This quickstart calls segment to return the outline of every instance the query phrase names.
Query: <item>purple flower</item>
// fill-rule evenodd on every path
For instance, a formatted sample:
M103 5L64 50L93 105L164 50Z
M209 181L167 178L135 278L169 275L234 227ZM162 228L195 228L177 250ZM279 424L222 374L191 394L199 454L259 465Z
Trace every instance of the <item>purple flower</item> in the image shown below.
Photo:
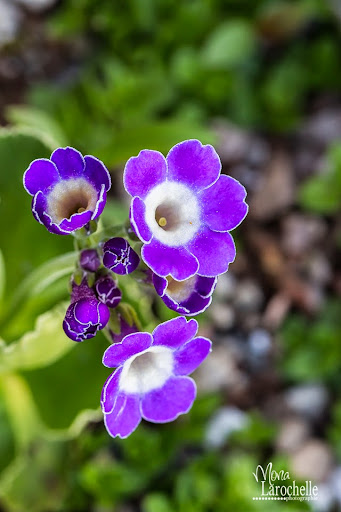
M50 159L40 159L33 161L25 172L23 181L26 191L33 196L32 205L32 212L37 221L44 225L52 233L63 235L69 234L83 227L102 213L106 202L106 192L111 188L111 181L109 173L103 163L95 157L89 155L84 157L75 149L69 147L56 149L52 154Z
M197 140L188 140L173 146L166 159L160 152L149 150L142 150L137 157L130 158L125 167L124 182L127 192L133 197L130 214L132 226L136 233L143 242L142 257L146 264L158 275L164 277L169 275L178 280L184 280L196 274L207 277L214 277L225 272L235 257L235 246L229 231L235 228L246 216L248 207L244 201L246 194L244 187L236 180L226 175L220 175L221 165L219 157L211 145L204 146Z
M102 391L101 406L104 413L104 421L109 434L114 437L118 436L124 438L128 436L136 429L142 418L151 422L162 423L175 420L180 414L188 413L196 396L196 387L194 381L187 376L199 366L211 350L211 341L202 337L193 337L197 334L198 323L193 319L187 322L186 317L179 317L159 325L152 333L136 333L126 336L121 343L112 345L105 352L103 358L103 364L108 367L117 367L116 371L109 376Z
M131 247L127 241L123 238L115 237L106 242L103 247L103 263L105 267L117 274L123 275L132 273L139 265L140 259L136 252Z
M108 307L97 299L93 290L88 287L85 278L80 286L73 283L72 287L73 289L71 299L71 303L67 310L63 323L63 327L64 331L68 337L75 341L80 342L86 339L93 338L99 330L103 329L107 324L109 320L110 314Z
M173 310L180 314L189 315L196 315L206 310L212 302L212 294L216 285L217 278L209 278L196 275L182 281L177 281L169 276L166 278L153 274L153 283L156 291L168 308Z
M98 269L100 265L100 259L98 253L95 249L86 249L81 252L80 257L80 264L81 268L87 271L92 272L96 272Z
M122 296L121 290L117 287L117 282L109 276L102 276L97 280L95 284L95 288L98 299L109 307L114 309L118 305L121 300Z

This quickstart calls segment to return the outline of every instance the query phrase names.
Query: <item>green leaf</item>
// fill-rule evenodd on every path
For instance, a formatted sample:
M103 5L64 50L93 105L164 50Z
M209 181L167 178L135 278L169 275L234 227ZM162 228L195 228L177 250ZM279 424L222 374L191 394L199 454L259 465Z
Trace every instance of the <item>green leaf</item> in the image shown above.
M0 251L0 304L2 301L4 296L6 280L6 275L4 259L2 253L1 248Z
M73 348L75 344L63 333L62 324L66 309L66 305L59 305L52 310L38 317L34 331L24 334L21 339L8 345L0 341L0 370L5 371L9 371L27 369L32 369L47 366L51 364L63 356Z
M0 376L0 384L3 394L6 407L16 443L18 449L25 448L38 436L41 431L42 427L38 412L33 399L32 393L25 380L21 376L7 373Z
M116 166L124 162L133 155L137 155L141 149L147 148L156 150L167 153L173 145L183 140L191 138L198 138L204 143L210 143L214 142L214 135L208 130L194 123L184 122L179 119L175 120L159 121L150 122L143 124L132 124L116 133L113 138L107 146L98 146L96 149L96 155L110 166Z
M234 19L226 22L220 25L211 33L202 50L202 63L209 68L229 68L240 64L247 59L252 56L256 43L254 32L251 24L243 20Z
M102 361L103 354L109 344L101 333L94 338L81 343L74 343L70 341L74 348L52 364L30 371L23 372L31 389L42 420L49 430L56 430L79 429L84 419L89 417L88 411L99 411L100 397L105 380L111 373L109 369L103 366ZM79 421L79 414L83 415ZM95 413L91 412L90 416Z
M6 309L3 313L2 323L6 322L6 320L14 311L18 309L21 304L31 298L38 297L44 292L53 284L61 278L71 274L75 266L77 255L75 252L70 252L52 259L48 261L29 274L26 278L15 291Z
M66 138L57 122L49 116L46 112L30 107L20 105L22 106L12 106L7 108L6 113L8 119L21 130L38 138L52 151L58 147L68 146Z
M153 493L146 496L143 501L142 508L143 512L174 512L174 509L168 499L166 495L159 493Z

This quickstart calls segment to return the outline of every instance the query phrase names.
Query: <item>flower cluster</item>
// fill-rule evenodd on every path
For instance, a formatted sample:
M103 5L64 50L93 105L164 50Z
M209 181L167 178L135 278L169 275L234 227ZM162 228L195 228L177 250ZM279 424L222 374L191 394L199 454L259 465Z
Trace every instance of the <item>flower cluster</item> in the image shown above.
M33 161L24 174L24 187L32 197L32 210L34 217L52 233L61 235L74 234L77 254L77 264L71 280L71 301L64 318L63 327L67 336L78 343L93 337L102 329L111 343L103 358L103 365L115 369L104 385L101 402L106 427L110 435L124 438L131 434L143 418L152 422L168 422L189 411L196 396L195 382L188 376L198 367L211 350L211 341L196 335L198 326L195 320L186 320L185 316L197 315L209 307L218 276L226 271L235 258L236 250L230 231L237 227L247 214L246 191L238 181L222 173L220 160L212 145L203 145L197 140L188 140L173 146L166 158L158 151L142 150L137 157L129 158L124 171L124 187L131 197L130 214L130 226L115 226L112 232L121 234L111 238L106 235L111 228L101 230L97 223L106 203L107 194L111 186L110 174L102 162L93 156L83 156L73 148L59 148L52 153L50 160L42 159ZM157 326L152 333L140 332L140 321L131 305L122 302L121 279L128 275L142 286L152 287L168 308L183 315Z

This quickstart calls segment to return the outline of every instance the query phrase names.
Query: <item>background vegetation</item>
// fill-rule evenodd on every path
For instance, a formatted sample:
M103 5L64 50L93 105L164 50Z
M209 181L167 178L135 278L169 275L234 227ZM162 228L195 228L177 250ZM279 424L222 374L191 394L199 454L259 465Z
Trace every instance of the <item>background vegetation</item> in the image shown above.
M168 0L63 0L0 0L0 207L0 505L4 511L63 512L213 512L267 510L341 510L341 273L340 260L341 238L341 47L339 2L331 0L187 0L181 3ZM70 145L102 159L112 172L114 187L103 218L106 224L116 224L126 219L129 204L121 186L125 160L145 147L167 152L173 144L190 137L216 145L226 172L237 178L248 188L250 211L247 221L237 231L238 255L228 274L219 280L212 307L200 320L201 331L213 339L214 352L196 375L200 394L190 414L169 425L144 424L126 441L108 438L98 408L100 391L109 371L100 364L107 342L101 336L77 346L64 336L60 326L68 299L67 282L75 261L70 238L51 235L30 216L30 199L22 187L22 175L31 159L48 156L55 147ZM276 469L287 469L296 481L311 479L319 485L319 502L254 502L261 489L252 475L257 465L271 462ZM143 326L148 329L170 315L148 290L141 291L131 278L124 287L125 299L136 308Z

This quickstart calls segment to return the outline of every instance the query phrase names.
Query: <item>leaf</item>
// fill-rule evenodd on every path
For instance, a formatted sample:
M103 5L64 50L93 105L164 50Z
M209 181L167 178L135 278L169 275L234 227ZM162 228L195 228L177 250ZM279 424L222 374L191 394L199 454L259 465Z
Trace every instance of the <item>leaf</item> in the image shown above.
M37 437L42 428L41 422L33 398L31 391L23 378L17 375L7 373L0 376L0 384L3 392L4 400L16 443L18 449L27 447L33 439Z
M143 512L174 512L174 508L171 505L166 495L159 493L151 493L146 496L143 501L142 508Z
M6 281L4 280L6 279L5 266L4 260L1 249L0 250L0 304L2 301L4 296L5 288Z
M34 135L46 144L52 151L58 147L62 147L67 146L67 140L60 127L46 112L30 107L20 105L22 106L12 106L7 108L6 113L8 119L20 129L28 134Z
M85 417L99 410L101 392L106 378L110 375L110 370L102 365L103 354L108 345L107 341L101 333L94 338L81 343L73 343L74 348L52 364L23 373L32 391L36 405L42 420L49 430L79 429L83 424L84 416L80 421L78 416L86 411Z
M51 364L62 357L74 347L74 343L65 335L62 328L62 324L66 309L66 305L59 305L51 311L45 313L38 317L34 331L29 332L23 335L21 339L8 345L0 341L0 370L5 371L9 371L27 369L32 369L47 366Z
M202 50L201 56L203 64L209 68L229 68L240 64L251 56L256 45L255 35L251 24L243 20L234 19L233 21L227 21L220 25L211 33Z
M116 166L121 164L133 155L137 155L141 149L147 148L156 150L167 153L173 145L183 140L191 138L198 138L204 143L212 143L214 140L214 135L208 130L195 123L184 122L180 119L175 120L159 121L150 122L143 124L134 124L117 132L113 138L107 146L98 146L96 149L96 155L110 166Z

